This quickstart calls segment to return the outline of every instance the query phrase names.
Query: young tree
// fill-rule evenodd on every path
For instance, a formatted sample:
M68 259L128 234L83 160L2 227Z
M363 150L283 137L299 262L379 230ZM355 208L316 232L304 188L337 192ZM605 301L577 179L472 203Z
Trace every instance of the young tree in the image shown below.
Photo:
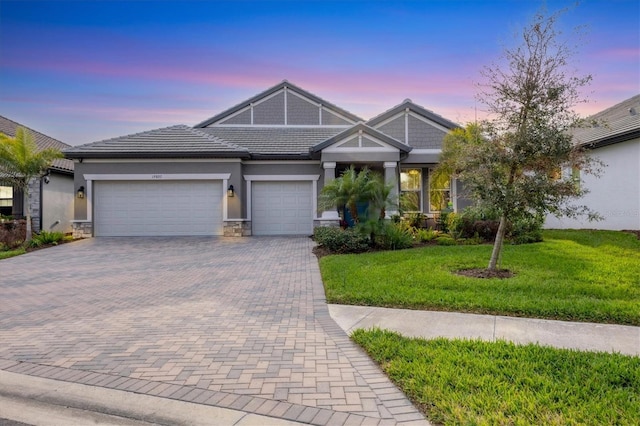
M26 233L25 240L28 241L32 238L31 216L29 204L29 184L32 179L40 177L45 174L47 170L51 165L54 159L63 157L59 150L51 148L42 150L38 150L30 131L19 126L16 130L16 136L12 138L0 132L0 180L22 190L27 201L24 207L24 211L26 219Z
M581 101L579 90L590 82L591 76L577 77L568 68L574 50L562 40L556 27L561 12L547 16L543 13L537 14L530 25L523 29L521 45L515 48L506 48L504 54L505 64L486 67L482 73L486 80L485 88L477 97L486 105L493 118L482 122L478 127L471 125L463 130L456 130L448 136L443 148L441 170L452 174L463 181L472 199L484 207L489 207L498 213L500 222L488 268L491 272L496 270L508 222L544 215L549 212L572 217L588 213L592 219L597 216L586 207L570 205L569 201L584 194L585 190L573 180L570 173L563 177L561 170L579 169L584 173L598 174L600 163L590 158L586 152L572 143L571 130L579 124L579 117L572 108Z

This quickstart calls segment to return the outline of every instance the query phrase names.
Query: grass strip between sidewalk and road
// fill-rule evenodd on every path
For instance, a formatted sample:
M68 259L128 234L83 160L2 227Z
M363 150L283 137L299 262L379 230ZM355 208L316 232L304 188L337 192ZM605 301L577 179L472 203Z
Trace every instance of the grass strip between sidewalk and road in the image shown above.
M544 242L524 245L504 245L501 267L510 269L516 276L505 279L494 278L486 279L467 277L456 274L456 270L486 267L492 249L491 245L463 246L428 246L405 250L324 256L319 260L328 303L415 309L466 312L576 321L640 325L640 240L633 234L613 231L565 230L546 230L544 234Z
M397 386L435 423L447 425L471 424L478 425L506 424L521 425L530 424L563 425L569 424L636 425L640 411L640 357L550 348L532 344L521 346L502 341L486 342L475 340L450 340L442 338L430 340L405 338L396 333L377 329L367 330L359 329L351 337L368 352Z

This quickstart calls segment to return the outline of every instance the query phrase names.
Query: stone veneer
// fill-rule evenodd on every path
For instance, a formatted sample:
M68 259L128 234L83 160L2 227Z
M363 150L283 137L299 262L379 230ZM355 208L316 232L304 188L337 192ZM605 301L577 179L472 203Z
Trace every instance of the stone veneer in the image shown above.
M38 178L34 178L29 181L29 194L26 203L28 203L29 208L29 212L31 216L31 220L32 228L33 232L38 232L41 230L40 215L40 203L41 197L40 193L41 189L41 180ZM22 213L26 215L26 211Z
M340 225L340 220L338 219L316 219L318 220L314 220L314 227L339 227Z
M240 220L236 221L230 220L232 221L224 221L223 235L226 237L244 237L252 235L251 228L251 221L242 221Z
M93 223L85 221L73 221L72 224L72 235L74 239L87 238L91 238L93 235Z

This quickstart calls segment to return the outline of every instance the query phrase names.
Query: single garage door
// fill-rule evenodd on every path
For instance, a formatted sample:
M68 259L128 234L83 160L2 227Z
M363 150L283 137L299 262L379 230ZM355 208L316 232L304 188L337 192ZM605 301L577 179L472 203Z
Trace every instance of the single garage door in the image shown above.
M222 181L94 181L94 220L96 236L176 236L199 235L223 235L222 212Z
M289 181L279 182L260 181L252 183L252 235L310 235L313 231L313 222L312 183L308 181Z

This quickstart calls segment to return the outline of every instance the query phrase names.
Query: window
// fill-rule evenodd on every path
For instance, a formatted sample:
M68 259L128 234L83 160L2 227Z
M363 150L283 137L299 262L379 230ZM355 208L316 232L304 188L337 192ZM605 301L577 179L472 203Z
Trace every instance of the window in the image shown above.
M422 170L417 168L413 168L409 169L401 169L401 207L404 211L411 212L418 212L422 211Z
M572 181L576 187L576 189L580 189L581 185L581 172L580 168L574 166L571 170L571 177Z
M431 181L432 175L430 168L429 179L429 212L440 212L446 209L453 210L453 202L451 189L452 187L450 178L442 182L436 182L436 188Z
M0 186L0 214L7 216L12 215L13 199L13 188L8 186Z

